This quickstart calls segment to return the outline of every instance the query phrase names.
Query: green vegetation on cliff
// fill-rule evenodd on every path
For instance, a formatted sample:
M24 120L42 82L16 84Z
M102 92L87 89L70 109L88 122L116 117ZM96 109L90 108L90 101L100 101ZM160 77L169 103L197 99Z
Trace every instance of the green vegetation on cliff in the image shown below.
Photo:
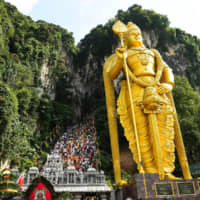
M176 78L175 87L173 91L173 94L176 107L178 113L179 119L180 124L184 140L184 142L188 158L190 164L200 160L200 154L198 150L200 147L200 125L199 121L200 111L200 97L198 93L192 88L188 81L185 77L183 78L177 76Z
M11 161L11 165L15 165L19 166L23 169L37 163L37 159L50 150L58 135L58 129L63 130L61 129L71 123L72 117L72 113L71 108L67 105L62 103L65 101L60 97L58 101L50 99L51 95L56 96L56 86L64 75L66 76L67 70L72 67L73 58L77 50L74 44L74 40L72 34L58 26L41 21L35 22L29 17L23 15L12 5L1 0L0 5L0 87L0 153L1 161L7 160ZM42 77L42 71L47 70ZM42 144L45 140L47 144Z

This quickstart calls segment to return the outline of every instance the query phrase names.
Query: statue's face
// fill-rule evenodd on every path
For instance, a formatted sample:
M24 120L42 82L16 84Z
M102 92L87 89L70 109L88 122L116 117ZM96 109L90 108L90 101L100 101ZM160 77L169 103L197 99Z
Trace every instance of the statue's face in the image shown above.
M142 37L140 32L130 32L128 38L128 46L131 47L138 47L143 46Z

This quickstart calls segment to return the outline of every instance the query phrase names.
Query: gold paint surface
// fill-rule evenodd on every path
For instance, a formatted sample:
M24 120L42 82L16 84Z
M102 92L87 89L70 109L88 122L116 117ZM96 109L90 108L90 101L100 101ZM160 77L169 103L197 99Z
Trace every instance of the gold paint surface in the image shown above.
M127 183L121 180L121 174L119 150L118 133L117 127L116 114L120 115L120 122L124 130L124 134L129 143L129 147L133 155L133 159L137 164L139 173L158 173L161 180L167 175L169 179L177 179L172 174L175 168L175 157L174 152L176 147L183 173L185 179L191 179L191 177L181 133L171 92L174 85L174 79L172 71L162 58L158 51L154 49L148 49L143 45L141 33L140 29L134 24L129 22L126 30L122 24L118 22L114 25L115 33L119 35L121 42L121 47L116 49L114 54L109 57L105 62L103 71L107 110L111 143L112 154L115 179L117 185L122 186ZM113 81L122 70L125 74L126 80L121 81L121 90L117 101L115 97Z

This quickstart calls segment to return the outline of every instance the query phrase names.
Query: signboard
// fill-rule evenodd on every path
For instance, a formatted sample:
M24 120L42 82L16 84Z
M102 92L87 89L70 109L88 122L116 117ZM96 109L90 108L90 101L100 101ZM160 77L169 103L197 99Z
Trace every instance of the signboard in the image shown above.
M192 182L179 182L177 183L178 195L181 196L196 195L196 192L194 187L194 183Z
M172 196L174 195L173 186L172 188L172 183L155 183L155 186L156 196Z

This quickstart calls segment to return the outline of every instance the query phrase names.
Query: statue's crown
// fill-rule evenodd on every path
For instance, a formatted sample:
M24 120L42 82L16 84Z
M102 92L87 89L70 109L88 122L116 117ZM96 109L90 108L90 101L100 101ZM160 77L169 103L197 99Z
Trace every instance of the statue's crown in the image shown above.
M135 24L131 22L128 22L127 26L128 30L128 32L133 32L131 33L139 34L137 33L141 34L141 31L139 27Z

